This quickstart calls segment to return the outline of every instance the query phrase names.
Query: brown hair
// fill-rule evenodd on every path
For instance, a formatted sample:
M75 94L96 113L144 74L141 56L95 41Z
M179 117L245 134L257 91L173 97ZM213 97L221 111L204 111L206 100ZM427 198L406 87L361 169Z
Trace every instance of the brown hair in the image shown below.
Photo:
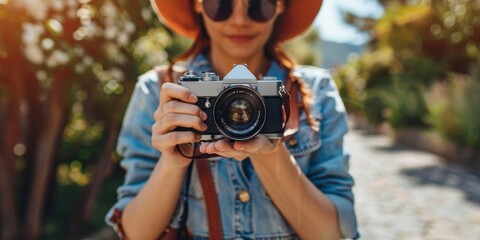
M267 57L278 62L280 66L288 71L288 81L286 81L286 86L287 90L295 89L296 84L301 95L301 103L299 103L299 107L303 109L307 117L307 119L312 129L317 132L319 131L319 121L312 116L310 107L313 101L313 96L308 84L304 82L302 78L294 75L294 69L297 65L296 61L286 53L282 48L279 41L277 39L277 34L279 31L278 27L279 25L277 19L272 35L266 45L265 49L265 53ZM193 58L197 56L208 49L210 42L209 37L204 26L203 21L200 15L198 15L198 20L201 28L191 47L181 54L174 58L173 62L169 65L168 70L169 76L172 76L174 69L173 70L175 64L181 61L185 61ZM166 81L175 81L172 77Z

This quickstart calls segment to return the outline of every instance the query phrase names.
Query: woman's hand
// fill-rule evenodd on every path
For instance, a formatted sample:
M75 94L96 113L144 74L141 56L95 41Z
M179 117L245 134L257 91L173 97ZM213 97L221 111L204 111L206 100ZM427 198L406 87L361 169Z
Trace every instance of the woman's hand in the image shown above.
M257 157L261 159L263 155L270 154L276 152L279 148L281 144L281 140L271 140L266 137L262 135L258 135L253 138L249 140L243 141L233 141L226 138L215 142L206 143L202 143L199 150L201 153L216 154L225 157L229 158L233 158L240 161L245 159L248 157ZM283 121L286 122L286 113L284 108L282 105L282 113Z
M266 137L261 135L257 135L257 136L249 140L243 141L235 141L233 142L228 139L224 139L214 142L206 143L202 143L199 150L203 153L216 154L228 158L233 158L240 161L245 159L248 157L252 157L264 155L272 153L278 150L280 146L281 142L280 140L271 140Z
M203 121L207 119L207 114L202 111L199 107L194 104L199 99L185 87L172 83L164 83L161 88L160 95L160 104L154 114L154 123L152 127L152 145L161 152L165 159L171 159L176 166L187 167L191 160L182 156L177 150L176 145L182 145L182 150L185 150L184 154L188 154L194 150L190 147L184 147L189 143L200 141L200 135L196 134L192 131L173 131L178 127L192 128L199 131L203 131L208 128Z

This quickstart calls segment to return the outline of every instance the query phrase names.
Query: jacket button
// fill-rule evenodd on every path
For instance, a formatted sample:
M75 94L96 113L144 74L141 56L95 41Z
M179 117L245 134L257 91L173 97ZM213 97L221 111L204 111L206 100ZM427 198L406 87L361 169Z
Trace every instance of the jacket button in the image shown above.
M243 203L245 203L249 201L250 199L250 195L248 191L244 189L240 191L238 195L239 200Z
M298 140L296 138L292 137L289 141L288 139L288 144L293 147L294 146L298 143Z

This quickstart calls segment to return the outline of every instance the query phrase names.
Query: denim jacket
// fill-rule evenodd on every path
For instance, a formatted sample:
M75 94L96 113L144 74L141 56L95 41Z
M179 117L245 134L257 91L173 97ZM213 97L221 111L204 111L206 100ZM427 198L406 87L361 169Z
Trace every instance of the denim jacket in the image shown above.
M320 132L313 132L304 114L301 110L299 131L285 145L295 158L298 165L311 182L334 203L338 214L340 230L343 238L358 238L357 228L352 189L354 182L348 171L349 156L343 146L343 137L348 130L346 112L332 77L326 70L308 66L300 66L296 70L311 88L315 96L311 108L311 114L320 121ZM251 164L245 164L234 159L223 158L218 161L209 161L217 191L221 214L224 239L298 239L294 231L275 206L256 175ZM126 171L124 183L118 189L118 201L107 214L106 220L109 225L114 226L110 219L115 209L122 210L136 195L145 184L162 154L151 145L151 129L154 122L153 115L159 103L159 88L157 72L151 71L139 77L125 115L116 150L123 158L120 164ZM196 171L193 169L188 197L189 209L187 226L195 239L208 239L208 226L203 195ZM198 74L204 71L213 71L212 66L203 54L188 63L188 68ZM286 79L287 72L277 63L273 61L266 76L274 76L278 79ZM178 229L184 208L180 197L177 209L172 217L170 226ZM246 202L241 202L238 196L241 191L249 193L250 199Z

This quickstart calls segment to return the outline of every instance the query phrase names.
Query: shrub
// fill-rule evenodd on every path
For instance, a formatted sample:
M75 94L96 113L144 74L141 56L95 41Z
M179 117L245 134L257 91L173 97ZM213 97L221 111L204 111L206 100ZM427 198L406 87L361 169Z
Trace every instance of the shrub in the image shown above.
M428 112L428 116L427 120L434 130L438 132L445 137L463 146L478 149L480 148L480 109L478 105L480 102L480 79L454 75L444 82L436 83L426 95L426 100Z
M392 127L396 129L406 127L427 127L423 120L427 111L426 110L425 102L423 96L423 92L424 86L421 84L415 84L408 76L404 75L401 77L397 77L393 83L391 88L392 90L391 94L386 95L389 115L387 119Z

